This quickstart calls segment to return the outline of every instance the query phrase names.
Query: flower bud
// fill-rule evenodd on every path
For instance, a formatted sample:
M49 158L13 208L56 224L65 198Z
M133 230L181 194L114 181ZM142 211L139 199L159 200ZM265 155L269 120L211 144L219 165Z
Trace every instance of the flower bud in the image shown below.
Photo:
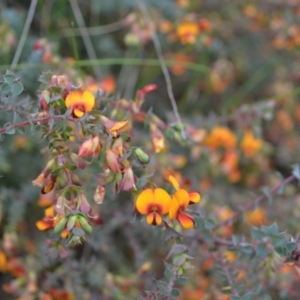
M89 212L91 207L86 197L83 193L80 193L79 195L80 207L80 211L84 212L82 213L87 213Z
M126 191L127 191L131 190L134 186L134 174L131 167L130 167L126 169L123 175L122 181L121 181L120 185L120 189Z
M82 228L87 234L91 234L92 230L92 227L90 225L87 221L85 217L81 215L80 216L79 214L78 219Z
M100 146L100 141L99 136L96 136L91 139L84 141L79 150L78 156L81 157L87 156L91 156L98 155L100 151L101 147Z
M120 168L119 163L117 157L114 152L110 149L109 148L106 152L106 157L107 163L110 169L115 173L116 173L120 172Z
M68 220L68 217L64 216L63 216L56 225L54 229L54 232L57 233L61 233L63 231Z
M78 215L71 215L68 220L67 226L67 230L69 231L73 230L72 229L75 225L78 218Z
M133 152L141 163L145 164L149 163L150 159L147 153L146 153L141 149L139 148L135 148L133 151Z

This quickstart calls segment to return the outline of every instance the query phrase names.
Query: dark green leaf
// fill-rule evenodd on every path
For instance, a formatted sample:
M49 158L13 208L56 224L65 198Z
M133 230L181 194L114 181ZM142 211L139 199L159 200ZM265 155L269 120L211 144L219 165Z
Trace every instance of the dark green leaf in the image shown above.
M171 294L171 296L176 297L180 295L180 290L176 289L172 289Z

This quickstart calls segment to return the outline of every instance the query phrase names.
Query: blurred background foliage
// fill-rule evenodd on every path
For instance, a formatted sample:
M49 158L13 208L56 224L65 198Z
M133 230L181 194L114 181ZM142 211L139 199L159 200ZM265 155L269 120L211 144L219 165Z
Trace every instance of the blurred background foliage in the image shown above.
M300 38L300 6L296 0L259 1L239 0L229 1L207 0L144 0L155 27L171 77L175 97L182 119L199 138L187 146L168 140L168 151L155 154L143 124L136 124L134 143L151 153L151 162L145 171L149 173L155 171L154 181L160 184L169 173L174 174L185 184L199 190L203 198L198 210L216 223L226 219L261 192L263 186L273 186L291 173L291 166L299 162L300 82L299 56ZM117 196L109 192L99 211L102 218L85 245L69 248L55 240L52 233L39 232L34 224L43 217L43 209L37 205L41 199L39 191L30 184L43 168L47 154L46 145L39 134L28 128L24 134L6 135L0 145L0 174L1 248L11 265L2 268L0 280L3 289L0 293L0 299L136 299L145 290L155 290L156 282L153 278L162 278L168 246L161 243L161 231L135 219L132 194L123 192ZM16 66L11 66L18 46L24 34L24 26L33 1L26 0L2 0L0 4L0 71L3 75L7 69L12 69L25 87L20 98L33 100L30 110L37 111L39 76L44 71L70 76L75 85L100 88L114 99L133 99L137 90L150 83L158 85L157 91L149 94L143 107L145 111L151 110L169 124L175 121L160 63L143 14L134 0L89 1L61 0L37 1L31 25ZM232 234L250 236L250 225L278 223L280 229L294 236L299 232L300 199L297 185L288 185L283 194L244 215L243 219L219 229L219 236L231 238ZM227 259L237 271L240 281L260 299L296 299L298 278L294 270L285 265L273 274L246 273L248 268L255 269L262 266L259 261L246 265L234 255ZM197 233L189 232L187 238L191 253L195 256L194 269L181 289L183 299L229 299L219 281L209 248L200 246ZM92 197L96 185L95 178L99 171L95 164L86 173L84 179L90 188ZM24 282L24 275L36 291L37 298L24 298L15 291L30 289ZM0 115L0 126L12 121L13 116L2 111ZM249 137L250 145L242 146L247 131L252 132L256 139ZM247 155L250 146L255 154ZM221 128L229 128L230 132L224 132Z

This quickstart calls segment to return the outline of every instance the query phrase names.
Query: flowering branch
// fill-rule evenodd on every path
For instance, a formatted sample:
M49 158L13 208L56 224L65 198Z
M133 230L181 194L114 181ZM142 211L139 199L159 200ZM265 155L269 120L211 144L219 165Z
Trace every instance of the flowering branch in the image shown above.
M231 217L224 221L216 225L212 228L212 230L216 230L221 227L225 225L227 225L231 223L240 217L244 212L252 209L258 205L262 201L267 199L269 197L265 194L262 194L262 195L258 197L253 201L246 205L241 210L234 213ZM275 194L283 187L290 183L296 179L296 177L293 173L279 184L271 189L269 192L271 195Z

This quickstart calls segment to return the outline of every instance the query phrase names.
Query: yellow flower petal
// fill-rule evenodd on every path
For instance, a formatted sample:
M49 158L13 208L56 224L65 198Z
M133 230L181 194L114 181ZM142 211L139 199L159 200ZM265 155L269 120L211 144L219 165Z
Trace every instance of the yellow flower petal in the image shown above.
M65 100L65 104L67 108L68 107L72 106L77 103L82 101L82 92L80 91L72 91L74 92L70 92L67 96Z
M193 219L190 215L180 212L177 217L178 222L179 222L184 229L191 229L194 225L195 223Z
M80 118L81 117L86 113L84 112L80 109L76 108L73 110L73 114L77 117Z
M162 218L160 214L155 211L154 211L149 214L148 215L146 219L147 223L151 225L160 225L162 222Z
M178 212L180 207L178 202L173 196L171 204L169 211L169 218L172 220L176 219Z
M54 218L54 205L53 205L49 207L45 210L45 217L50 218Z
M136 208L140 214L148 214L149 212L149 204L150 206L152 202L153 203L154 198L154 194L152 189L148 188L150 189L146 189L143 191L141 193L137 198L136 203Z
M170 195L164 190L160 188L156 188L154 191L154 203L159 205L160 207L161 205L161 209L160 213L162 214L166 214L168 213L170 208L171 202L172 201Z
M88 90L84 92L83 91L82 97L84 101L85 105L86 111L87 112L91 111L93 108L95 103L95 99L93 94L89 91Z
M128 129L129 125L128 121L124 121L120 122L116 122L113 127L109 128L110 133L111 132L120 130L122 131L126 131Z
M38 221L36 222L36 226L40 231L44 231L52 228L53 227L53 223L51 221L41 220L42 221Z
M180 186L177 180L171 175L170 175L168 179L169 179L170 182L178 192L179 188L180 190Z
M6 272L7 270L7 258L4 252L2 251L0 251L0 272Z
M182 210L186 209L189 203L190 199L189 193L186 191L182 189L180 189L175 193L173 197L173 201L176 200L181 208Z
M193 192L189 192L190 200L190 204L198 203L201 199L201 195L197 192L195 191L191 191Z

